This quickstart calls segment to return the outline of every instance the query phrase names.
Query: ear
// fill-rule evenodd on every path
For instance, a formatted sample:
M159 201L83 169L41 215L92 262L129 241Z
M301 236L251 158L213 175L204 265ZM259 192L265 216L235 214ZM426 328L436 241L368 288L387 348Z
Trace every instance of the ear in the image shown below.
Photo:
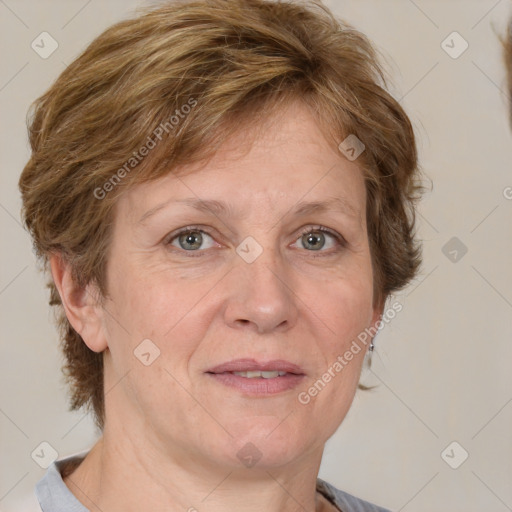
M78 287L72 278L71 267L59 253L55 253L50 258L50 263L53 279L58 291L68 320L72 326L79 334L89 348L95 352L101 352L107 348L108 344L104 333L103 324L103 308L98 304L99 296L99 291L96 286L88 285L84 288Z

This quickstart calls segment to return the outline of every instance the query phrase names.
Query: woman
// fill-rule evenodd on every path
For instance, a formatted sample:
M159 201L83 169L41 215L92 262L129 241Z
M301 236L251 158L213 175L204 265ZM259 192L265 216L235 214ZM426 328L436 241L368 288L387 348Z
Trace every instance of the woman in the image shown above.
M73 407L90 406L102 436L88 453L55 462L35 490L43 512L142 510L384 511L317 479L324 445L341 424L353 400L365 355L381 322L387 297L413 279L420 263L420 250L414 238L414 204L419 192L416 147L411 124L400 106L386 91L373 48L363 35L336 19L321 4L277 3L260 0L200 0L168 3L107 29L67 68L46 94L37 100L29 129L32 155L20 179L25 221L39 255L51 271L51 302L60 312L60 326Z

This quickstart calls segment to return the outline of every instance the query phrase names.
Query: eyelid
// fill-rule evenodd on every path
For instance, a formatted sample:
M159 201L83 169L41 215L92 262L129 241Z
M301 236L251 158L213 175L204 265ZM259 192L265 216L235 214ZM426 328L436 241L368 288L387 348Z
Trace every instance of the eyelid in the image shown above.
M198 231L209 236L215 240L213 233L217 231L206 226L196 225L189 225L178 229L168 234L163 238L162 242L165 245L170 245L172 241L181 235L190 232ZM192 252L191 250L187 252ZM199 250L195 252L200 252Z
M306 251L308 252L319 253L319 255L325 255L327 256L334 253L343 248L347 247L348 243L344 237L339 233L331 229L321 225L308 225L299 232L299 238L308 233L317 231L328 234L335 239L339 246L329 251Z
M308 225L298 231L298 235L295 236L295 242L300 238L306 234L317 231L328 234L335 239L339 246L329 251L305 251L312 253L318 252L321 255L329 256L348 245L348 243L342 235L331 229L321 225ZM217 243L212 233L213 231L217 231L209 227L198 225L191 225L180 228L165 236L163 240L164 245L171 246L171 242L184 233L196 231L200 232L209 236ZM196 254L204 253L207 251L205 250L186 251L182 249L176 248L181 253L187 253Z

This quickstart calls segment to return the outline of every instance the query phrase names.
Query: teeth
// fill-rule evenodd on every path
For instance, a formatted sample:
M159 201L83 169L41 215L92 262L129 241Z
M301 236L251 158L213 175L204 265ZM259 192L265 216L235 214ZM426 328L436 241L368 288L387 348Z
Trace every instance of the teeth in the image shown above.
M234 375L240 376L246 378L263 378L268 379L286 375L287 371L247 371L245 372L233 372Z

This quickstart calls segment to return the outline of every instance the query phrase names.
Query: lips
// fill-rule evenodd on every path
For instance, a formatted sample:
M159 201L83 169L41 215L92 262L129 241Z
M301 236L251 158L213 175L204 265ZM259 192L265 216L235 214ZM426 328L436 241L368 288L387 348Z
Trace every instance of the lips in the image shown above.
M305 377L305 372L297 365L285 360L275 360L263 362L252 359L237 359L221 364L210 369L206 373L214 382L232 389L245 396L254 397L262 397L276 395L296 388Z
M237 359L219 365L207 370L207 373L218 374L240 372L253 372L257 371L262 372L285 372L289 374L300 375L305 375L304 371L297 365L285 360L274 360L266 362L261 362L254 359Z

